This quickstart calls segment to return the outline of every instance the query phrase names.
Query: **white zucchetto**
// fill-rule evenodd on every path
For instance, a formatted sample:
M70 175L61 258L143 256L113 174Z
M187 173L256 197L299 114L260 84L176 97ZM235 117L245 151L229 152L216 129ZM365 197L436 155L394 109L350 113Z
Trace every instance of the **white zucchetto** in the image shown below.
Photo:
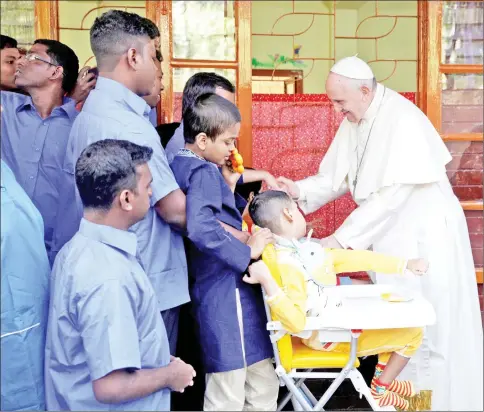
M347 78L361 80L370 80L374 78L373 72L369 65L355 55L355 56L348 57L341 59L335 63L332 67L330 71L336 74L338 74Z

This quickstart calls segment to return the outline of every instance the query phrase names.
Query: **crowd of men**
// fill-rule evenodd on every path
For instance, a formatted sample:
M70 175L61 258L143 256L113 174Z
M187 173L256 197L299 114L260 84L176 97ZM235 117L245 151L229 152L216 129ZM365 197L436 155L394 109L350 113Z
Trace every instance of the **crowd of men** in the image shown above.
M369 249L414 257L425 252L432 272L425 280L408 279L408 286L424 294L436 308L438 323L425 334L424 344L405 371L418 377L420 388L433 390L433 410L483 409L477 397L482 387L482 367L471 374L463 367L469 353L482 361L482 330L470 247L464 216L444 171L450 155L429 121L416 107L378 83L368 66L352 59L333 68L325 88L336 109L347 116L316 175L299 182L274 177L267 171L248 169L240 176L228 176L224 163L235 144L241 120L235 104L235 87L226 79L213 73L196 73L184 88L181 124L158 125L156 109L163 86L159 28L147 18L114 9L96 18L89 34L97 67L79 69L79 61L73 49L56 40L37 39L27 52L20 50L14 38L1 35L1 248L2 323L1 410L173 410L172 392L182 393L198 382L204 410L275 410L279 385L271 364L272 350L266 331L260 288L241 276L274 238L267 228L251 235L242 231L242 216L247 207L246 185L264 181L267 186L284 190L308 213L349 191L360 206L333 235L321 241L326 248ZM199 279L212 272L213 277L193 287L193 273ZM448 311L460 307L462 321ZM470 389L464 396L460 384ZM201 169L205 180L196 180ZM186 343L179 346L179 332Z

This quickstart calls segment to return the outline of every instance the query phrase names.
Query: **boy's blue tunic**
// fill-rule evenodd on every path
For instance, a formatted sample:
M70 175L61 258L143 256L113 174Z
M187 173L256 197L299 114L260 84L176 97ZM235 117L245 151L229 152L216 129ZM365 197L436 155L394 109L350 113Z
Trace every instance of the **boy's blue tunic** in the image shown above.
M271 357L273 354L266 325L266 319L260 287L247 284L241 280L250 262L250 248L225 231L219 222L219 220L241 231L242 219L240 213L236 208L234 196L215 165L197 157L189 151L181 150L171 164L172 169L178 184L187 197L187 225L188 237L187 248L189 271L191 282L190 292L202 350L202 358L206 373L223 372L242 368ZM239 326L238 307L242 318L243 332Z

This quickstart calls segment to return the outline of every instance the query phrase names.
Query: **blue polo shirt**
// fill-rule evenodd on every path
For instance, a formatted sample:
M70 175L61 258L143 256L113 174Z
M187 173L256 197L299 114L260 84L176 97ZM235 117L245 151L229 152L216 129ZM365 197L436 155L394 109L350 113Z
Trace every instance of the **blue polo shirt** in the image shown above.
M56 259L50 281L50 291L51 295L45 355L45 371L46 401L48 410L109 410L168 411L170 407L170 389L166 388L142 398L116 405L99 403L94 396L92 381L99 379L116 370L129 369L150 369L164 367L170 363L169 344L155 294L150 282L136 258L137 244L136 234L108 226L96 224L83 219L78 233L62 249Z
M35 107L30 96L12 92L1 91L1 157L13 172L18 182L30 198L41 214L44 222L44 241L49 254L52 247L53 233L55 229L57 207L61 193L60 188L64 175L62 171L69 134L73 123L78 113L76 109L74 100L65 97L62 105L54 109L49 117L42 119Z
M65 189L63 201L59 206L58 219L60 229L55 244L56 250L72 237L78 228L82 213L82 205L74 181L75 164L81 153L89 144L104 139L117 139L130 141L136 144L148 146L153 149L153 156L148 165L153 177L151 207L143 220L129 229L137 235L141 261L158 298L160 312L180 305L189 301L187 266L182 236L171 228L158 214L154 207L157 202L179 187L169 166L157 132L149 120L150 108L144 100L116 81L99 76L95 89L90 92L81 112L76 119L71 131L64 170L70 177L72 183Z

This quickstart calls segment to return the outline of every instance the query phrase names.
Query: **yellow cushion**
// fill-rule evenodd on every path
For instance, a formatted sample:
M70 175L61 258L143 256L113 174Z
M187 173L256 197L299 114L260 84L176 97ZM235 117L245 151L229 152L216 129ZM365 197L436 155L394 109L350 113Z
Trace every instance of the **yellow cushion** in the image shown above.
M300 338L292 337L292 344L293 353L292 360L292 368L300 369L319 368L343 368L349 360L349 355L342 353L327 352L314 350L303 344ZM355 361L355 367L359 366L358 357Z

